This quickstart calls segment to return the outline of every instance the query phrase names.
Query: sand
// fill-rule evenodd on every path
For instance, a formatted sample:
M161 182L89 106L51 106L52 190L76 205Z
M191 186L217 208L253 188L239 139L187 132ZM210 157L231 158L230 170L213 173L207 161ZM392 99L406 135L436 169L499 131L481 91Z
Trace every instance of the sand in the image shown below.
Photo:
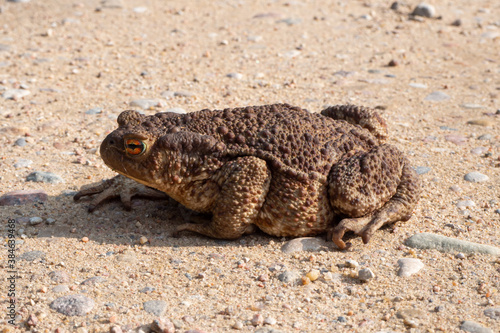
M500 248L500 98L500 9L496 1L429 1L437 13L431 18L409 16L419 1L403 2L393 11L388 1L102 1L30 1L26 3L4 2L0 5L0 94L15 94L13 99L0 98L1 195L18 190L43 190L49 196L45 202L0 207L1 236L6 245L9 234L8 220L16 218L15 285L16 325L8 324L9 282L0 285L2 331L65 332L146 331L155 318L174 323L178 332L256 332L453 332L476 325L476 332L500 332L499 310L500 262L495 256L408 248L403 241L416 233L427 232ZM233 241L214 240L188 233L177 239L170 235L189 213L172 203L159 210L160 203L137 199L130 213L114 200L91 214L87 212L88 198L75 203L71 197L81 186L114 176L97 155L100 141L116 127L116 117L122 110L144 106L143 113L150 114L171 109L190 111L286 102L317 112L327 105L349 103L378 108L388 124L392 143L404 151L421 174L423 194L411 220L378 231L368 245L353 237L350 251L338 251L331 242L316 250L285 253L280 248L291 239L277 238L258 233ZM83 295L89 299L89 311L78 316L66 316L49 307L55 299L70 295ZM418 258L425 266L409 277L397 276L399 258ZM57 183L29 182L25 178L34 171L53 172L65 181ZM7 246L1 251L1 279L10 277ZM474 170L488 177L484 182L468 182L463 177ZM374 276L365 282L357 278L360 269L370 269ZM283 281L282 272L299 280Z

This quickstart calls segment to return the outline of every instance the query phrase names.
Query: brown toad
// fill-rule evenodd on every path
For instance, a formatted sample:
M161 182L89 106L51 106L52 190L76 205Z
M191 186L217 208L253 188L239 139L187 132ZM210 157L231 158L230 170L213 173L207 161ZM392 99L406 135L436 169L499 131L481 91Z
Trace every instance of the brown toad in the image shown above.
M118 176L95 187L80 191L74 200L86 195L100 193L91 204L91 211L106 198L119 196L129 208L132 195L140 195L162 197L165 193L186 207L198 212L211 213L212 219L204 223L187 223L178 227L176 231L189 230L214 238L235 239L258 228L273 236L310 236L328 231L331 238L341 250L347 246L342 239L346 230L355 231L366 243L377 229L386 224L409 219L418 200L420 189L418 177L403 154L394 146L383 143L387 135L386 123L374 110L348 105L330 107L317 114L285 104L278 104L211 111L207 109L188 114L160 113L150 116L144 116L135 111L123 111L118 118L119 127L105 138L100 149L103 160L110 168L127 177L142 184L123 185L124 177Z

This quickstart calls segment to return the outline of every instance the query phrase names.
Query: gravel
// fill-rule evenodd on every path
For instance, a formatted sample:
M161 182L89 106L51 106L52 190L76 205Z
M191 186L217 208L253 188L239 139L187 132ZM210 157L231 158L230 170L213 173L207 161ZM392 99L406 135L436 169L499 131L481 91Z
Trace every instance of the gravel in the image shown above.
M86 296L77 294L78 295L71 295L65 296L58 298L51 303L50 306L52 309L67 316L84 316L92 310L95 305L94 301Z
M26 181L40 182L53 184L64 183L64 181L60 176L56 174L51 172L35 171L31 173L26 177Z
M428 233L420 233L412 236L405 241L405 245L415 248L424 249L435 249L442 252L452 252L475 253L479 253L495 255L500 255L500 248L495 247L452 238L440 235Z

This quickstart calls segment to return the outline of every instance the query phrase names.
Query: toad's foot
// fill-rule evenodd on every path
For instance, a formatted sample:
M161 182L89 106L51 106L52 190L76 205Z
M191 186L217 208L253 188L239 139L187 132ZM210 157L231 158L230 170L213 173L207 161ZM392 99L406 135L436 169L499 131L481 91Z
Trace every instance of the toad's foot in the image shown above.
M168 197L165 193L145 186L133 180L121 175L118 175L113 178L105 180L97 185L83 188L74 196L75 202L84 196L89 196L94 194L98 194L91 202L88 209L92 213L100 204L107 200L119 197L126 210L131 210L131 201L132 197L136 196L154 199L167 199Z
M420 194L419 180L417 174L410 166L406 158L393 146L385 144L374 148L368 152L360 152L342 161L335 166L329 176L330 187L329 192L332 205L340 214L349 217L344 219L330 231L331 239L341 249L345 249L349 246L342 239L346 231L352 231L361 236L365 245L376 231L384 225L393 223L397 221L407 221L411 216Z

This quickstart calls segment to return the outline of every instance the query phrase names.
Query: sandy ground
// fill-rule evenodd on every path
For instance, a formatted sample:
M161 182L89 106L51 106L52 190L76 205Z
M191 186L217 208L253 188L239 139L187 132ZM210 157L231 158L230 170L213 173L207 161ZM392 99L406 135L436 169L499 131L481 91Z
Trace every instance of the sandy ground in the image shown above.
M235 330L269 332L458 332L463 321L469 320L499 333L500 321L485 315L484 310L500 306L500 262L495 257L477 254L465 255L407 248L403 243L409 236L423 231L500 247L500 130L500 14L498 1L430 1L436 7L436 18L410 19L408 15L419 1L406 1L397 11L389 9L390 1L229 1L78 1L32 0L27 3L0 2L0 94L12 89L29 90L29 95L12 99L0 98L1 195L16 190L42 189L49 195L47 202L3 207L0 211L2 239L7 242L7 219L18 219L17 236L16 326L7 324L8 282L7 247L1 249L0 324L4 333L28 329L39 332L108 332L113 325L127 331L150 323L159 316L144 311L144 302L160 299L164 318L173 321L178 331L219 332ZM150 114L176 107L187 111L286 102L317 112L329 104L350 103L379 108L388 123L392 142L407 153L413 165L429 172L422 173L423 196L411 220L379 231L367 246L354 237L352 250L341 252L332 247L314 252L283 253L280 247L288 241L259 233L234 241L217 241L188 233L179 239L170 237L174 227L182 222L183 210L173 205L159 211L157 202L135 200L133 212L123 211L119 202L112 202L90 215L86 210L89 200L74 203L71 195L82 186L115 175L101 161L97 149L103 137L116 126L116 116L138 99L157 99L144 113ZM60 296L82 294L96 302L90 312L82 316L64 316L48 306ZM321 273L316 281L302 285L286 284L277 278L282 271L297 271L302 277L315 268ZM426 267L407 278L397 277L397 259L420 258ZM51 171L64 179L64 183L51 184L25 181L32 171ZM490 177L480 184L464 181L464 175L475 170ZM364 284L356 276L359 268L370 268L376 276ZM22 253L42 250L44 257L31 261L20 259ZM440 92L444 101L425 100L432 92ZM28 223L31 217L41 217L44 222L34 225ZM359 262L357 269L345 264L347 259ZM96 275L99 283L81 283ZM459 202L468 200L467 207L456 207ZM15 144L22 137L27 145Z

